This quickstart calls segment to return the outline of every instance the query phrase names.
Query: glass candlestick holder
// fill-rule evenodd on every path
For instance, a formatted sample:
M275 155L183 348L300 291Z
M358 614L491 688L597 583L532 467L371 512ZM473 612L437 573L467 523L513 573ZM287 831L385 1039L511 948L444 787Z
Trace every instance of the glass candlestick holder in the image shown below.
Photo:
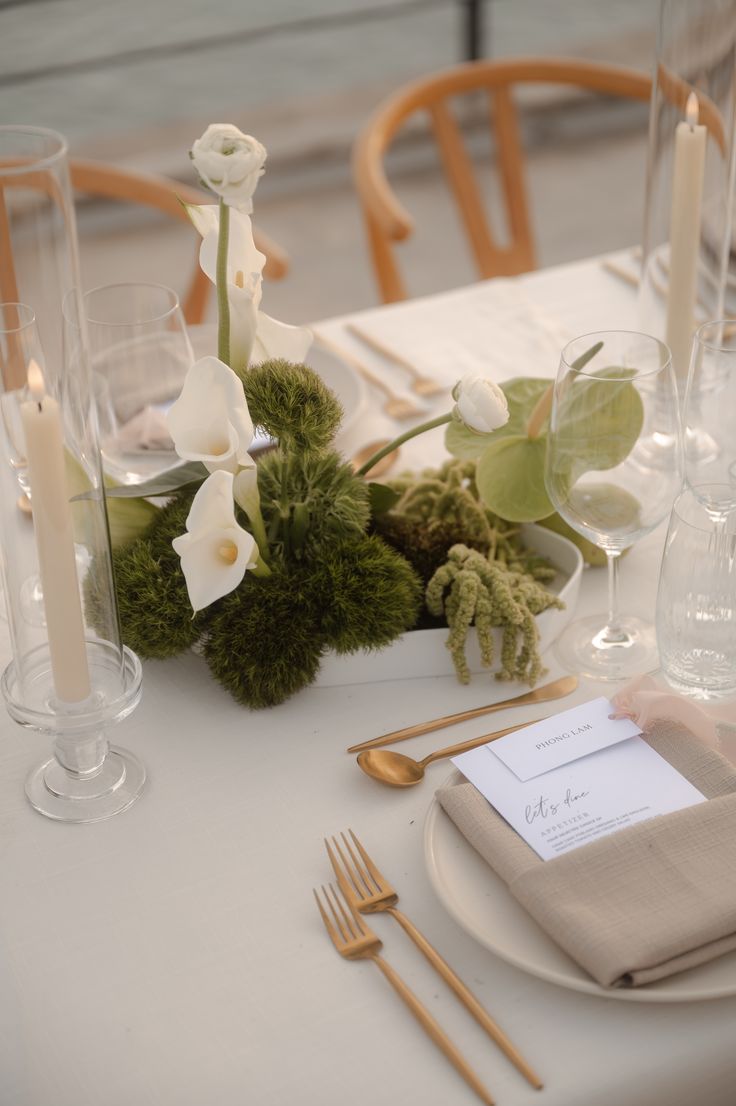
M0 394L0 529L5 599L13 656L0 684L8 712L16 722L54 738L54 754L31 772L25 790L33 807L52 819L77 822L98 821L126 809L141 792L146 770L133 754L107 744L107 729L129 715L141 697L141 668L137 657L121 643L113 576L111 550L89 367L79 329L74 344L68 342L62 372L47 363L29 306L17 303L13 308L23 324L23 342L16 351L23 362L25 382ZM39 619L27 600L27 580L39 580L43 619ZM18 506L19 472L31 506L32 517ZM67 311L82 300L67 296Z
M135 653L123 646L121 670L120 653L113 643L89 640L86 644L90 689L87 700L72 704L59 700L55 688L52 663L48 646L41 645L20 667L14 662L7 667L0 683L8 712L20 724L54 738L53 755L31 771L26 782L26 794L34 809L53 819L74 822L91 822L105 819L128 808L139 795L145 782L145 768L139 759L129 751L108 743L107 729L126 718L139 702L141 691L141 665Z

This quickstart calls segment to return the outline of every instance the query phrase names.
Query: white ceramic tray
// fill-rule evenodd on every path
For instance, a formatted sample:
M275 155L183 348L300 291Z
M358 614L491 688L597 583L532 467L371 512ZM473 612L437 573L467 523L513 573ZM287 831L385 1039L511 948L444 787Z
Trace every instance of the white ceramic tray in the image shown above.
M451 675L454 671L451 657L445 645L449 631L442 628L409 632L384 649L339 656L329 653L324 657L315 686L334 686L402 679ZM552 582L551 589L557 592L566 604L564 609L551 608L536 616L540 634L540 648L543 653L571 620L577 600L584 560L577 547L567 539L542 527L529 524L521 528L525 543L539 553L549 558L559 570L557 580ZM475 633L471 629L466 650L471 673L490 672L481 663L480 651ZM494 629L495 655L500 655L502 632Z

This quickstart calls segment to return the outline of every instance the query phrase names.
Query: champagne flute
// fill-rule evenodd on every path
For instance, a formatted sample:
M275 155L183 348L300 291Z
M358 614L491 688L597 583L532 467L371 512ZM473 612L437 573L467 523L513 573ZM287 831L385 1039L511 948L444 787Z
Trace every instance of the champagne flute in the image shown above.
M563 350L554 391L546 453L545 482L552 503L568 525L606 552L608 567L608 612L572 622L555 644L559 658L570 669L598 680L621 680L657 667L655 627L634 616L618 613L618 570L620 554L666 519L682 481L681 437L676 383L668 348L655 338L634 332L612 331L585 335L570 342Z

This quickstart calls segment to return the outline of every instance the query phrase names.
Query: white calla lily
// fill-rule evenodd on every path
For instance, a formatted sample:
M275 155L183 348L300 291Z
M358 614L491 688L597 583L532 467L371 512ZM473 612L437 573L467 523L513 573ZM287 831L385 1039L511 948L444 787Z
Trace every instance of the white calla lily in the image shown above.
M195 494L186 523L187 532L172 541L173 548L179 556L192 608L196 613L233 591L241 582L247 570L258 566L258 551L254 537L237 524L234 511L232 473L220 470L211 474Z
M230 309L230 364L237 371L270 358L282 358L296 362L302 362L313 340L309 329L283 324L260 311L262 292L262 271L267 258L255 247L250 216L232 208L229 217L229 232L227 266L227 296ZM216 285L216 276L220 215L219 207L215 205L185 205L189 218L203 238L200 253L200 266L212 283Z
M167 423L177 453L182 459L202 462L211 473L222 469L234 474L241 467L253 464L248 451L253 440L254 430L242 382L235 372L217 358L209 355L191 366L186 375L180 396L168 412Z

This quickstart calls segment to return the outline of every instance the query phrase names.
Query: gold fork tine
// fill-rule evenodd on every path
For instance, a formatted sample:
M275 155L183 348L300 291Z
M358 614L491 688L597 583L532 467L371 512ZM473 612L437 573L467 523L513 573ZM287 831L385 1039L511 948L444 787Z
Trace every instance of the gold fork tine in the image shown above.
M373 878L377 890L380 891L384 878L359 840L352 829L349 829L349 833L367 868Z
M321 917L331 939L337 947L340 943L340 938L332 922L328 916L322 904L322 902L316 889L313 889L313 894ZM324 894L324 886L322 890Z
M347 860L336 838L332 836L332 845L325 837L324 841L327 852L339 885L348 900L354 898L361 900L365 898L366 892L359 877ZM339 854L339 860L335 853Z
M340 833L346 849L349 854L355 870L365 888L368 895L374 895L376 891L380 891L380 873L375 872L379 876L379 880L374 873L362 866L344 832ZM357 840L352 834L353 837L357 845Z
M356 914L346 909L344 900L338 896L333 885L329 883L327 893L328 901L330 901L330 894L332 899L331 905L333 910L333 914L336 914L335 905L336 905L343 919L349 935L349 939L355 940L359 937L364 935L363 928Z

